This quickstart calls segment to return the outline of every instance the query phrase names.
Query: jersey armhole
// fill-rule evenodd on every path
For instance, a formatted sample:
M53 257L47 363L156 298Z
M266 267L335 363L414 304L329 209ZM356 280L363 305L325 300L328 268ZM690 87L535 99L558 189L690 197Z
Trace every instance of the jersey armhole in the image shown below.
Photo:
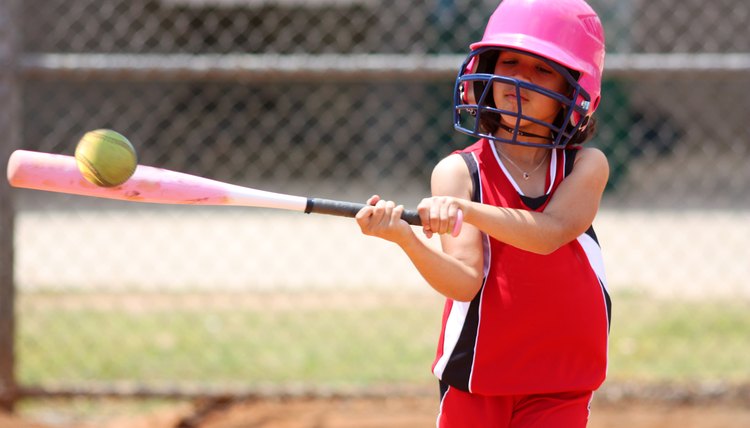
M464 152L460 152L459 154L463 159L468 167L472 182L471 199L474 202L481 202L480 197L479 169L476 160L472 154Z
M574 165L576 156L579 150L580 149L567 149L563 152L565 152L565 162L564 177L566 177L572 172Z

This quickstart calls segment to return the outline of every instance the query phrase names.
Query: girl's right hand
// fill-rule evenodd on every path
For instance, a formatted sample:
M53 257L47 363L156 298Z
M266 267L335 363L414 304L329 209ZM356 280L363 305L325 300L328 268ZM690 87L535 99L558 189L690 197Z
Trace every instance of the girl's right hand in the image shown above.
M367 200L366 206L361 209L355 217L358 224L363 234L378 237L401 245L406 243L415 237L414 232L407 222L400 218L405 208L401 205L397 205L392 201L388 201L382 200L378 195L374 195Z

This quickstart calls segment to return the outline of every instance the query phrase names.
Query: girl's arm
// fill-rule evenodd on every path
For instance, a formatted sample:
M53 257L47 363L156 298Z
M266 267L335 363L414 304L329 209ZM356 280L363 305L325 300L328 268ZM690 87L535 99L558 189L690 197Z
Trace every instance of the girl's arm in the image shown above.
M445 234L451 231L450 227L455 221L455 212L459 209L463 210L464 222L472 225L500 241L531 252L542 254L549 254L584 233L592 223L598 210L602 195L608 179L609 169L605 155L596 148L581 149L576 159L573 170L560 185L553 197L543 212L537 212L515 209L495 207L452 197L434 197L423 200L418 208L426 233L436 233Z
M483 253L481 235L478 229L470 224L464 224L461 232L456 238L446 234L441 236L442 251L428 245L416 236L412 228L399 218L404 208L389 201L381 200L377 195L368 200L368 205L357 214L356 219L363 233L391 241L400 246L423 277L434 289L449 298L462 301L469 301L473 299L481 286L483 275ZM452 155L440 162L433 172L432 182L433 194L447 196L460 200L470 199L472 185L468 170L462 159L456 155Z

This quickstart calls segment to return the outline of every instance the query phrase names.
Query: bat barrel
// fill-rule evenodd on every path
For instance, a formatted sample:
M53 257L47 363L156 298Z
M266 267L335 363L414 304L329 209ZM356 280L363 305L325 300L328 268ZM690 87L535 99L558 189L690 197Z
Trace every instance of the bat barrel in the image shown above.
M79 171L75 159L71 156L21 150L17 150L9 158L7 173L9 183L15 187L93 197L147 203L187 205L230 205L260 207L303 211L307 198L264 191L236 185L189 174L154 167L139 165L129 180L119 186L105 188L97 186L87 181Z
M365 204L282 194L244 187L165 169L139 165L129 180L119 186L107 188L97 186L87 181L78 169L75 158L69 156L21 150L17 150L11 154L8 162L7 177L10 184L15 187L86 196L146 203L204 205L230 205L272 208L349 217L355 217ZM416 210L405 210L401 217L410 225L421 226L421 220ZM454 234L458 233L462 219L460 211Z

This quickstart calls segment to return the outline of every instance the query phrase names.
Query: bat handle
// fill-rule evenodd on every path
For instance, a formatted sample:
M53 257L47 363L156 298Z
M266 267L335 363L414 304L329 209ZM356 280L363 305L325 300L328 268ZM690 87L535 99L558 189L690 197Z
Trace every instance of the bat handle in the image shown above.
M348 217L354 217L366 204L315 198L308 198L305 210L305 213L313 213L324 214ZM418 226L422 224L421 219L417 211L413 210L405 210L402 214L401 218L411 225ZM460 232L463 221L463 212L459 211L457 217L457 221L452 232L452 236L457 236Z
M348 217L355 217L358 212L365 206L365 204L316 198L308 198L305 213L312 213L334 215ZM408 224L417 226L421 225L421 220L417 211L409 210L405 210L402 214L402 219L406 221Z

